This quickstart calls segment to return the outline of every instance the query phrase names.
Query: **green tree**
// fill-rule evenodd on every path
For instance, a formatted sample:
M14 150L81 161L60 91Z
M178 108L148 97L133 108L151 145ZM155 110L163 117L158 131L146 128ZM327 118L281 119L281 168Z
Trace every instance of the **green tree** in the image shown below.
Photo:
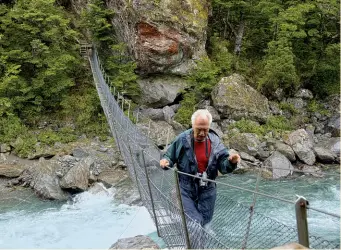
M31 118L42 112L56 109L62 99L67 93L71 86L75 85L75 73L80 64L80 58L78 54L76 39L77 34L74 30L70 29L70 21L65 15L62 9L54 4L54 0L18 0L12 8L0 5L0 83L0 99L7 98L8 109L7 111L15 114L24 119Z
M269 48L265 60L265 64L263 72L263 76L260 78L258 87L267 95L271 95L277 88L281 88L288 93L292 93L297 89L299 82L294 63L294 56L291 47L285 39L282 39L278 41L273 41L269 43Z

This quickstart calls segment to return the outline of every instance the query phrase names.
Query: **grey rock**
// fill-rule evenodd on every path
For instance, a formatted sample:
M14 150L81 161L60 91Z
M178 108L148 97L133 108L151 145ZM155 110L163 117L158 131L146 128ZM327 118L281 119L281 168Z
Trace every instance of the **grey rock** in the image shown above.
M337 157L336 154L329 150L324 148L318 147L314 147L314 151L319 162L324 163L332 163L335 159Z
M68 194L62 190L59 184L59 179L56 174L57 170L61 167L60 166L57 161L49 160L49 161L42 159L25 170L19 178L21 181L26 182L34 189L37 195L41 197L46 199L59 200L65 200L68 198Z
M227 144L232 148L233 148L239 151L248 153L249 155L256 156L261 142L256 134L248 133L240 133L242 134L237 133L230 138Z
M109 248L111 249L160 249L160 248L150 237L142 235L139 235L134 237L128 238L120 239L114 244Z
M294 162L296 159L294 150L288 145L277 140L274 146L276 150L277 151L281 153L285 156L292 162Z
M141 109L140 112L140 118L145 117L143 118L148 118L154 120L164 120L164 116L163 109L157 109L150 108L146 109Z
M287 97L286 102L293 105L296 109L301 110L308 104L301 98L288 98Z
M300 89L296 92L295 97L305 99L309 99L307 100L313 99L313 94L310 90L306 89Z
M87 152L80 148L75 148L74 150L73 148L72 154L74 157L79 158L85 158L89 156L89 154Z
M317 147L321 147L329 150L338 156L340 156L340 137L334 137L330 138L324 138L324 139L319 141L319 143L315 146Z
M210 128L212 129L217 133L220 138L222 138L224 134L223 133L221 130L220 126L215 122L212 122Z
M340 137L340 115L336 115L338 116L334 116L329 119L326 129L327 132L331 132L332 136L335 137Z
M309 165L313 165L314 164L316 160L315 155L313 149L313 140L309 135L304 129L299 129L289 134L289 135L285 142L292 147L293 150L300 160Z
M213 102L213 106L220 112L222 118L232 118L238 120L244 117L258 121L265 121L270 113L268 101L266 97L262 95L257 91L247 84L245 78L237 74L230 75L232 76L222 78L221 80L215 87L211 93L211 97Z
M165 106L162 110L164 116L164 120L169 123L173 120L172 119L175 114L174 110L170 107L169 106Z
M153 77L137 80L142 92L141 97L137 100L135 100L137 103L147 105L154 108L160 108L171 103L173 103L176 98L180 93L180 91L184 89L187 85L187 83L184 79L180 78L172 77Z
M27 167L20 165L16 164L12 164L0 163L0 177L15 178L20 176L21 174Z
M293 167L290 161L282 154L276 151L265 161L264 160L263 166L266 167L272 168L272 173L273 179L276 179L287 176L291 174L292 174L294 168Z
M241 159L247 161L251 162L255 162L256 160L256 158L244 152L241 152L240 155Z
M274 96L278 101L282 101L285 95L284 90L281 88L277 88L275 92L274 91Z
M64 189L72 189L78 191L84 191L88 189L90 173L90 166L94 164L93 159L89 158L85 158L80 161L67 172L60 181L60 187Z
M11 149L10 145L6 143L2 143L1 145L0 143L0 153L6 153L11 151Z

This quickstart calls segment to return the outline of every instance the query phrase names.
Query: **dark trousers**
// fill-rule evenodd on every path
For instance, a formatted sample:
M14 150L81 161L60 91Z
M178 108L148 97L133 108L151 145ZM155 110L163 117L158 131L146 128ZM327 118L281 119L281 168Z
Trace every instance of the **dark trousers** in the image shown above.
M181 194L184 210L187 215L198 223L203 226L211 221L213 216L216 198L216 184L209 181L207 187L200 187L197 181L191 184L193 185L182 185L180 184Z

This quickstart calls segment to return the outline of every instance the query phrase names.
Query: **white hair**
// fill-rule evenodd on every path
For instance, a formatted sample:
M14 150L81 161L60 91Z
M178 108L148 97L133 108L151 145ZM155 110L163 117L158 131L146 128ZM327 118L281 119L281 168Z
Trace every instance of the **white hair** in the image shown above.
M191 117L191 121L193 126L197 117L203 117L207 118L209 122L209 126L211 125L212 121L212 116L210 112L206 109L199 109L193 113Z

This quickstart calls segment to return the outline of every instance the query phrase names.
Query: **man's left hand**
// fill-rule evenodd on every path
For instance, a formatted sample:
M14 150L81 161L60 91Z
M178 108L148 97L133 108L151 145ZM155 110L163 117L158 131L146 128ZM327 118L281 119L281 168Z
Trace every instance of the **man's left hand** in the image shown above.
M240 163L241 158L240 158L239 154L231 154L229 157L229 161L233 164Z

